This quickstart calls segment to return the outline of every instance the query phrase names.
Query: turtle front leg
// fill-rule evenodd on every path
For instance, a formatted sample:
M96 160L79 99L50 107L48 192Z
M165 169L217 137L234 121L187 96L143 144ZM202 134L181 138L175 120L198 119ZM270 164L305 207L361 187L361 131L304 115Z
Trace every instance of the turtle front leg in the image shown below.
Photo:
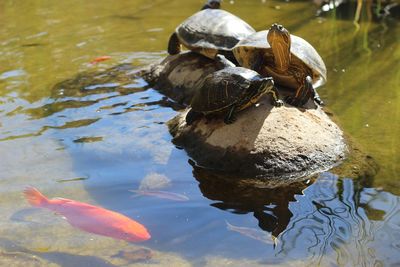
M306 79L305 84L306 82L306 86L311 88L311 91L313 99L317 104L321 105L325 104L324 103L321 99L315 88L313 87L312 82L312 78L309 76L307 76ZM308 100L307 98L306 102Z
M236 120L235 114L237 109L237 106L236 105L232 105L232 106L229 111L224 120L224 123L227 124L231 124L235 122Z
M181 51L181 45L178 37L176 32L174 32L170 37L168 44L168 53L171 55L179 54Z
M194 124L192 123L198 120L203 117L203 113L197 112L192 109L190 109L185 118L186 124L189 125Z
M307 102L314 94L315 90L312 85L312 80L310 76L307 76L300 84L295 94L295 96L290 96L286 97L285 101L289 104L293 106L299 107L303 107Z
M280 107L283 106L284 103L283 102L280 98L277 88L274 86L269 93L270 93L272 97L272 101L271 104L276 107Z
M323 104L324 106L324 103L317 92L315 88L313 86L314 96L313 98L316 103L322 106Z

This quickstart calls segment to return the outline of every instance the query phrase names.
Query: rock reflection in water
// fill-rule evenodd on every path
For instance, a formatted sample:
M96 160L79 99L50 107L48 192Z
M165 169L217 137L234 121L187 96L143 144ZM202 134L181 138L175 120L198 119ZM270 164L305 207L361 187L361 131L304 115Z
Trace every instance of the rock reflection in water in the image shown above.
M226 177L216 174L211 173L203 169L195 167L194 172L194 177L200 182L199 187L204 196L215 201L211 205L217 208L239 214L253 213L253 215L258 221L258 226L263 230L271 233L275 237L285 230L292 216L289 206L290 201L295 201L295 194L301 194L302 189L306 188L306 185L302 183L296 183L287 187L271 188L262 188L262 182L249 182L245 180L240 180L230 177Z

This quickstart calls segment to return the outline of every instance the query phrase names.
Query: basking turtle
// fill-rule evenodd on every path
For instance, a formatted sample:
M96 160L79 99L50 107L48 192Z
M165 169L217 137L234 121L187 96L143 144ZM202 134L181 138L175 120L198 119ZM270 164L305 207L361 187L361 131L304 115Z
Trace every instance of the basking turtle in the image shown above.
M204 6L203 6L201 10L208 9L219 9L221 5L221 0L208 0Z
M188 18L177 27L174 33L170 37L168 45L168 53L172 55L177 54L181 52L181 44L191 50L201 54L209 58L214 59L223 64L223 66L234 66L234 64L225 59L235 60L231 49L241 40L245 38L249 35L256 32L253 28L240 18L226 11L219 9L206 9L198 12Z
M273 80L270 76L264 78L256 72L252 70L240 67L230 67L212 73L205 77L203 81L199 84L191 103L191 108L186 117L186 123L189 125L204 115L219 113L226 114L224 121L227 125L235 121L235 114L239 111L244 109L256 103L264 94L271 93L273 98L273 105L280 106L284 103L278 98L278 94L275 89Z
M286 101L295 106L302 106L312 97L318 104L322 104L322 100L314 89L326 82L326 68L322 59L315 49L306 41L298 36L292 35L282 26L274 23L269 30L261 31L253 34L242 40L233 48L233 52L240 65L257 71L263 76L272 76L276 84L296 90L295 95L287 98Z

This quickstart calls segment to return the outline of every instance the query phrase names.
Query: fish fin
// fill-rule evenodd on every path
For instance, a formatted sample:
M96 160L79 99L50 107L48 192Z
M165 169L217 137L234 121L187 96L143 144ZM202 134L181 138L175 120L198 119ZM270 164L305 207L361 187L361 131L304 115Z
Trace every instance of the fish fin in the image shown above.
M140 193L142 191L137 189L133 189L131 190L127 190L130 192L136 193Z
M23 192L28 202L33 206L39 207L44 205L48 203L49 201L44 195L35 188L33 187L27 187Z
M69 199L57 197L55 198L53 198L61 202L70 202L74 201Z
M227 225L227 229L229 230L232 230L234 226L231 224L226 220L225 221Z
M136 190L132 189L134 190L128 190L128 191L136 194L130 196L130 198L137 198L143 196L142 192L144 191L140 190Z

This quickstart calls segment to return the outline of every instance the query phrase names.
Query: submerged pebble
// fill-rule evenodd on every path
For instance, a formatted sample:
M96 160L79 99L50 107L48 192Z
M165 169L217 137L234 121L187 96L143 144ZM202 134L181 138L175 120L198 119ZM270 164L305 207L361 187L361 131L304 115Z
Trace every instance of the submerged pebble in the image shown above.
M170 186L171 181L168 177L163 174L153 172L148 174L142 179L138 188L140 190L153 190L162 189L167 187Z
M120 251L116 254L110 257L115 258L121 258L129 262L130 263L134 263L146 261L150 260L153 256L153 254L154 254L152 250L145 248L141 248L136 250L130 251Z

